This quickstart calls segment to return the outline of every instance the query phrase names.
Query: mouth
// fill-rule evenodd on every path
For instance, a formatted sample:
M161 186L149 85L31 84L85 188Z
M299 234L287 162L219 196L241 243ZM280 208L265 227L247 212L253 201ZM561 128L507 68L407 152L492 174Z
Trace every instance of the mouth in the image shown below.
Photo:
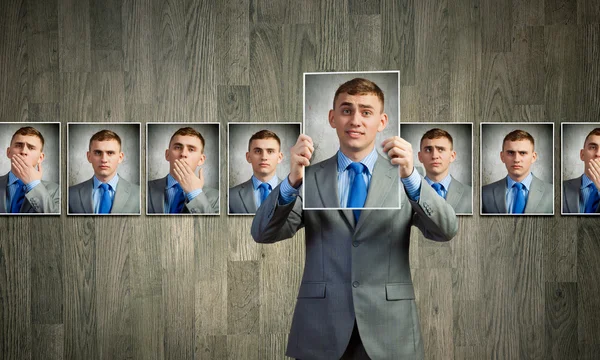
M269 167L269 164L267 163L260 163L259 166L264 167Z
M347 130L346 133L349 137L355 139L360 138L363 134L363 133L358 131L352 130Z
M512 168L515 169L522 169L522 166L518 165L513 165Z
M110 167L105 165L101 165L100 168L101 169L109 169Z

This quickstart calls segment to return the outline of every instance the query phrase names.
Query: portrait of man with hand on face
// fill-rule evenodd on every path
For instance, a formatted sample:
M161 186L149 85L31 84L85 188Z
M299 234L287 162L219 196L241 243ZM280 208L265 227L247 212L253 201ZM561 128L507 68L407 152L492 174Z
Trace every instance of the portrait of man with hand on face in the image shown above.
M325 124L335 129L339 149L332 157L316 163L311 160L317 146L309 135L301 134L290 152L290 173L269 195L256 214L251 229L252 236L258 243L272 243L293 237L301 228L305 228L305 263L285 355L298 359L419 359L425 357L411 276L408 252L411 226L417 226L426 237L436 241L449 241L458 231L457 217L452 207L414 170L412 145L398 136L392 136L380 142L375 137L388 125L388 116L384 111L384 93L375 82L364 78L351 78L338 87ZM305 201L319 208L344 208L317 210L302 209ZM394 210L360 210L366 207L390 207ZM305 197L300 196L300 186L305 186ZM379 155L377 149L389 157Z
M168 146L164 153L164 158L169 164L169 172L166 176L148 182L147 209L148 214L219 214L219 190L205 186L205 172L202 167L206 161L205 148L205 139L201 133L192 127L183 127L174 132L169 141Z
M6 149L6 155L10 162L10 170L7 174L0 176L0 213L15 214L26 213L39 214L60 213L60 192L58 184L43 179L44 175L44 169L43 162L45 158L44 148L45 142L42 133L32 126L26 126L18 129L12 136L9 145Z
M600 214L600 126L591 130L585 138L583 145L579 152L579 159L583 162L584 168L583 174L578 177L563 181L563 195L562 212L566 214ZM567 136L568 127L573 127L578 125L568 124L563 124L563 136Z

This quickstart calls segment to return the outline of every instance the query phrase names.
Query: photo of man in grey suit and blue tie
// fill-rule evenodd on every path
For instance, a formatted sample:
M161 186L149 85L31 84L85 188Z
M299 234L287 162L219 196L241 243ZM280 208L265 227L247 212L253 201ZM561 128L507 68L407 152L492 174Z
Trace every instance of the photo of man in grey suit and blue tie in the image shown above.
M60 213L60 192L58 184L43 179L43 168L42 164L45 158L44 147L45 140L40 131L30 125L20 128L14 133L6 150L6 154L10 162L10 170L7 174L0 176L0 213L17 214L29 213L33 214Z
M424 133L420 141L420 150L418 153L418 160L423 164L426 173L425 180L442 197L452 206L457 214L472 214L472 187L460 182L449 174L450 164L454 162L456 158L456 152L454 149L453 139L449 132L438 128L433 128Z
M310 164L316 146L308 135L301 134L290 152L291 162L289 175L273 190L256 213L251 230L253 238L260 243L272 243L293 237L301 228L305 228L305 265L289 335L286 356L304 360L319 359L423 359L424 353L409 263L410 228L414 225L428 238L437 241L449 241L458 231L457 217L451 206L432 189L414 169L412 146L402 138L394 136L379 143L375 136L389 123L384 108L384 94L374 82L360 77L344 82L336 91L329 117L329 125L335 128L340 150L332 157L316 164ZM342 207L346 210L303 210L300 188L310 182L315 191L305 195L322 207ZM368 204L396 206L399 198L403 206L394 210L359 210ZM378 147L389 156L389 160L377 154Z
M584 163L584 171L582 175L576 178L563 181L563 199L562 212L566 214L600 214L600 128L595 128L589 132L584 141L583 147L580 151L579 156L580 160Z
M229 189L229 214L254 214L273 189L278 185L281 180L276 175L277 167L282 161L284 156L281 150L281 141L277 134L269 130L260 130L252 135L248 143L248 150L246 153L246 160L252 167L253 174L250 179L240 184Z
M164 177L148 181L147 210L148 214L219 214L219 190L205 186L204 171L201 167L196 176L196 169L205 163L206 157L204 152L205 140L201 133L191 127L184 127L179 129L171 136L168 147L165 151L165 159L169 164L169 173Z
M99 215L114 214L140 214L140 186L128 181L117 173L119 166L123 161L125 155L122 151L122 144L120 136L112 130L104 129L93 134L89 141L89 147L86 154L87 160L92 166L94 173L91 179L69 187L68 192L69 214L94 214Z
M482 187L481 196L482 214L553 214L553 185L541 180L532 173L531 168L538 158L535 148L535 141L532 135L526 131L518 129L512 131L505 136L502 142L502 149L500 153L500 158L507 171L506 177Z

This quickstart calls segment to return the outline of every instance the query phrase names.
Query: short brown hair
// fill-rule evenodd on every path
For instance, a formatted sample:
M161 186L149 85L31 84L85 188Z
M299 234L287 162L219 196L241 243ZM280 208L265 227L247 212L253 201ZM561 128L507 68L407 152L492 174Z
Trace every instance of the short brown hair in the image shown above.
M248 145L248 150L250 151L251 142L254 140L271 139L275 139L280 147L281 147L281 143L280 139L277 135L277 134L269 130L263 129L253 134L249 140Z
M516 129L518 130L514 130L505 136L502 145L502 150L504 149L504 145L506 141L512 141L510 142L516 141L529 140L535 148L535 144L534 139L528 132L522 130Z
M121 146L121 140L119 136L114 132L110 130L105 129L95 133L90 139L89 144L89 149L91 149L91 145L93 141L105 141L114 140L118 142L120 148Z
M594 128L593 130L589 132L584 141L584 147L587 142L589 137L592 136L600 136L600 128Z
M422 143L424 139L432 139L447 138L449 141L451 145L451 150L453 147L453 139L451 135L446 131L438 128L434 128L429 130L421 137L420 144L420 148L422 145Z
M362 78L355 78L348 81L339 86L335 94L333 102L333 107L335 110L335 103L339 95L343 93L346 93L350 95L376 95L380 101L382 105L382 112L384 107L384 95L382 90L375 83L370 80Z
M41 142L41 149L42 151L45 143L45 141L41 133L36 129L30 126L25 126L27 127L22 127L17 130L13 135L11 138L11 143L10 141L11 145L16 135L29 136L35 136L39 138Z
M194 136L199 138L201 142L202 146L201 152L204 153L205 141L201 133L194 129L190 127L184 127L179 129L174 133L170 139L169 144L169 148L175 136Z

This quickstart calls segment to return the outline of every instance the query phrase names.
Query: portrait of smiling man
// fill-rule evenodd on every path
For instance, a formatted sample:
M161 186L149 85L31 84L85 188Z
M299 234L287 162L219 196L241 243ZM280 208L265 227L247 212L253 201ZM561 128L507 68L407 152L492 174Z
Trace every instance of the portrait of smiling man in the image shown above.
M122 139L114 130L102 129L91 136L86 154L87 162L91 164L94 174L90 179L69 187L68 197L69 209L69 214L96 214L100 215L111 214L140 214L140 186L132 183L119 174L118 170L126 155L122 150ZM71 172L78 165L70 167Z
M166 176L148 182L147 210L148 214L219 214L219 191L205 185L204 164L206 160L205 149L206 144L204 136L197 130L189 126L180 128L173 133L168 143L168 147L164 153L164 159L169 165L169 171Z
M544 181L533 174L532 168L538 159L534 137L527 131L520 129L516 129L505 135L502 141L502 148L500 152L500 159L504 166L507 173L505 177L495 182L483 186L481 192L482 214L553 214L553 185ZM552 154L545 153L546 157Z
M45 143L44 135L37 129L30 126L23 126L16 130L12 135L6 149L6 155L10 163L10 170L4 175L0 176L0 213L15 214L29 213L36 214L60 213L60 192L58 184L44 179L45 166L43 164L45 157L44 147Z

